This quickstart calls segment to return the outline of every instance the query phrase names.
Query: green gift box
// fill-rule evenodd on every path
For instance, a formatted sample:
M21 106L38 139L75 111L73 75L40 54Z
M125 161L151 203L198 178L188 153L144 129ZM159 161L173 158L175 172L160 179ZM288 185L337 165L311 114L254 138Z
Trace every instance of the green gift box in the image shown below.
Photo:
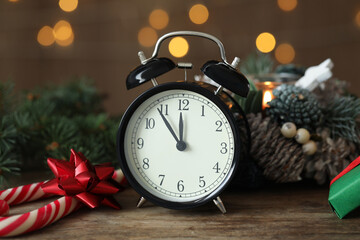
M331 182L328 201L331 207L340 219L344 218L348 213L360 206L360 166L358 166L360 161L360 157L354 161L342 172Z

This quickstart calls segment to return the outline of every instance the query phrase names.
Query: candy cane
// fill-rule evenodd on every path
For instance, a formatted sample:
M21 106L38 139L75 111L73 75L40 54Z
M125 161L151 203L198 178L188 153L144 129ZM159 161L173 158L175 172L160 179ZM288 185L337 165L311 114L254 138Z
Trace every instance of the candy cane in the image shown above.
M33 231L44 227L48 225L71 213L81 207L82 205L79 201L72 197L65 196L40 208L27 213L8 217L4 217L0 218L0 236L14 236L25 233Z
M0 200L0 216L4 216L8 215L9 211L9 205L4 200Z
M14 236L30 232L42 228L51 224L82 207L84 205L75 198L65 196L46 205L40 208L27 213L5 217L0 217L0 237L10 236ZM40 186L47 181L31 184L0 191L0 214L3 209L6 215L6 207L8 211L8 205L14 205L39 199L52 196L43 192ZM112 178L122 185L127 183L121 170L116 170Z
M41 185L47 182L48 181L42 181L44 182L35 183L17 187L1 191L0 192L0 199L6 201L8 205L16 205L24 202L28 202L51 196L49 194L45 194L41 188Z

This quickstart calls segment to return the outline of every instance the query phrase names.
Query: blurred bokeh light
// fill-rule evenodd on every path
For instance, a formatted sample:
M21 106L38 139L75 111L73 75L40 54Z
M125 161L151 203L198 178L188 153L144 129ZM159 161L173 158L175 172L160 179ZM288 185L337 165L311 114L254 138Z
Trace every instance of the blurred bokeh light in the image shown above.
M202 4L196 4L192 6L189 11L189 17L192 22L196 24L203 24L207 21L209 16L209 12L207 8L207 7Z
M268 53L272 51L275 47L276 43L275 37L270 33L266 32L259 34L257 38L256 39L256 46L259 51L264 53Z
M53 29L53 31L55 38L56 43L61 46L67 46L73 43L74 39L74 34L71 26L70 23L65 20L59 20L55 25Z
M187 41L187 40L182 37L176 37L170 40L168 47L169 51L174 57L175 57L179 58L184 57L187 53L189 49L189 45Z
M60 39L56 38L55 40L57 44L63 47L64 47L68 46L72 44L74 40L74 34L75 33L71 32L69 37L64 39Z
M155 30L150 27L142 27L138 33L138 40L141 46L142 45L144 47L153 47L156 42L158 38L158 36Z
M297 0L277 0L277 3L280 9L287 12L290 11L294 10L296 7L298 3Z
M71 12L75 10L77 8L78 4L78 0L59 0L59 6L63 11L67 12Z
M163 29L168 25L169 21L169 17L167 12L161 9L156 9L152 11L149 16L149 22L151 26L155 29L159 30Z
M281 43L283 44L279 44L275 50L275 57L278 62L282 64L286 64L290 63L294 60L295 56L295 51L292 45L288 43Z
M56 39L61 40L65 40L71 37L72 31L72 29L70 23L64 20L61 20L57 22L54 27L54 34Z
M55 38L53 33L53 29L49 26L43 26L39 31L37 35L37 39L38 43L42 45L43 46L48 46L52 45L55 41Z

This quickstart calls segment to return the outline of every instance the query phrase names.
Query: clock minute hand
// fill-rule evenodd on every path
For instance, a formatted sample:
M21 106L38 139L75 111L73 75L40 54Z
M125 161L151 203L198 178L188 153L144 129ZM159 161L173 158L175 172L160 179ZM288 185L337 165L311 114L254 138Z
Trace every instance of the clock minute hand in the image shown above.
M159 108L157 108L157 109L165 124L168 129L172 135L175 139L178 144L179 140L175 133L170 124L165 117Z

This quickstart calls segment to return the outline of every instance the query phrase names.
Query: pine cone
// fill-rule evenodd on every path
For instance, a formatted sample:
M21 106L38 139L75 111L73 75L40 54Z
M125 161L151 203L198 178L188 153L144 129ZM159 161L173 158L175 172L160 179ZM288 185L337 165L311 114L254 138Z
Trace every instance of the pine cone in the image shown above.
M320 122L322 118L322 113L319 107L318 102L314 95L307 90L301 88L296 86L283 84L272 92L276 98L272 100L269 104L270 108L267 108L267 113L276 121L281 124L285 122L291 122L295 123L298 128L305 128L311 131L317 127Z
M254 115L254 114L247 115L250 127L252 139L252 144L251 155L257 164L263 169L263 173L266 178L278 182L291 182L300 181L301 179L300 175L303 170L305 162L305 157L303 153L301 145L297 143L294 139L287 139L281 135L280 128L277 123L271 121L270 117L262 118L261 114Z
M316 154L312 156L307 159L306 166L304 172L306 177L315 179L319 185L326 183L337 175L352 161L359 155L356 152L356 146L351 142L346 141L345 139L341 138L334 140L330 138L330 129L317 129L317 133L320 135L322 140L318 142L318 150Z

